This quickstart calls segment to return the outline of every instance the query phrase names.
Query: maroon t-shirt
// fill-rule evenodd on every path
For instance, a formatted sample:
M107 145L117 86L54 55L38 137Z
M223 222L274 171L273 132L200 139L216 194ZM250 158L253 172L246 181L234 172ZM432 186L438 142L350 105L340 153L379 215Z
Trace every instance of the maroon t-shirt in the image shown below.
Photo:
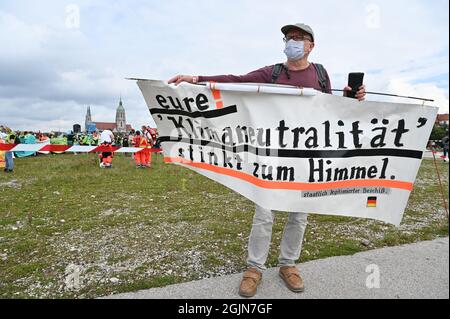
M276 84L289 85L307 88L313 88L322 92L319 82L319 78L316 70L312 63L306 69L297 71L288 71L283 69L276 82ZM275 66L274 64L251 72L245 75L238 76L234 75L203 76L199 76L198 81L201 82L206 82L210 81L226 83L271 83L272 79L272 72ZM326 93L331 93L331 83L328 75L326 72Z

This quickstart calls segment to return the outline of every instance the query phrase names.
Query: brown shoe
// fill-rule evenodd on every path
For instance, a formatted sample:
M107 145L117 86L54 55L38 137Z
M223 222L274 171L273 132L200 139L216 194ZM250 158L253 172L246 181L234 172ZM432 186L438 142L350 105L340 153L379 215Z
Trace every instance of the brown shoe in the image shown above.
M243 296L244 297L252 297L256 294L257 288L260 282L262 277L262 273L252 266L251 268L249 268L244 272L243 277L240 284L239 291L239 295Z
M288 288L292 291L297 293L299 292L303 292L304 290L304 283L302 277L301 277L298 269L294 266L281 266L279 272L280 276L286 284Z

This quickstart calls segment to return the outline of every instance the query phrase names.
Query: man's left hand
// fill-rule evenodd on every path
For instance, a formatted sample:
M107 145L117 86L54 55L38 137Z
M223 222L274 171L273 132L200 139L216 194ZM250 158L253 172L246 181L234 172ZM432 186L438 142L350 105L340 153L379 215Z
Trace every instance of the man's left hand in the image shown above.
M356 98L360 101L364 101L365 100L366 92L365 85L362 85L358 90L356 94ZM352 88L348 86L344 88L344 96L347 96L347 92L352 91Z

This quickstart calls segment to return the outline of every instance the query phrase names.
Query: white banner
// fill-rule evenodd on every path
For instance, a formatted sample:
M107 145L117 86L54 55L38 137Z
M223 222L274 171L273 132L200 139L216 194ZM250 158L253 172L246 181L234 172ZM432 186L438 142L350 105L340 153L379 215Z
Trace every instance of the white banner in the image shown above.
M183 83L176 87L160 81L148 80L138 80L138 85L157 125L166 161L187 167L228 187L263 207L279 211L312 213L370 218L399 225L406 207L437 112L438 108L419 105L361 101L302 89L250 84L220 84L194 85Z

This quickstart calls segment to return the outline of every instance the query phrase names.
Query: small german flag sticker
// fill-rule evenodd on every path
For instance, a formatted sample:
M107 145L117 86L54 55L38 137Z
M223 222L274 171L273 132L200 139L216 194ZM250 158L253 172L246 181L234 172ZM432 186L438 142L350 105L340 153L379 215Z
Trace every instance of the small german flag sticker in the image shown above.
M368 207L376 207L377 205L377 197L368 197L367 206Z

